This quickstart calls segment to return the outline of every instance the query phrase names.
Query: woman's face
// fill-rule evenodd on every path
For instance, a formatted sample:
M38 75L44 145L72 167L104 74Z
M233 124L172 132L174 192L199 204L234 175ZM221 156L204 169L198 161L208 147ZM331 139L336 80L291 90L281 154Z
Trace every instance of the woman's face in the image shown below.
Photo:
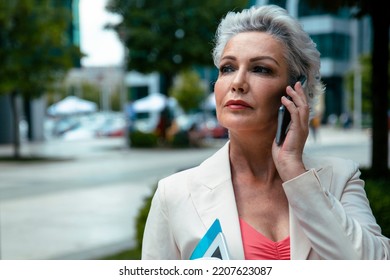
M270 133L275 133L276 129L277 117L278 109L281 103L281 96L285 94L285 90L288 83L288 79L287 64L284 58L284 48L282 44L276 40L271 35L261 32L247 32L237 34L229 40L222 54L219 69L219 75L215 85L215 93L217 117L222 126L228 128L230 132L248 130L257 130L266 131Z

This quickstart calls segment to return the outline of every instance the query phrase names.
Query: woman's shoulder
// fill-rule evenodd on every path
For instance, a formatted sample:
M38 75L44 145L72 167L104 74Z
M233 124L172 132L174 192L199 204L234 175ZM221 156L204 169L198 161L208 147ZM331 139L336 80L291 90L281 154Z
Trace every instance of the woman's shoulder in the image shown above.
M356 173L359 169L359 164L355 161L351 159L344 158L335 156L313 155L308 155L304 154L303 159L305 165L307 169L313 168L318 170L327 167L331 167L334 173L348 173L352 175Z
M159 180L159 184L162 185L174 185L178 183L179 182L184 182L189 179L188 178L189 176L190 178L194 172L195 174L196 170L200 167L199 166L198 164L197 166L189 167L179 170L174 173L163 178Z
M225 145L222 147L213 154L206 158L202 162L195 166L184 168L170 175L159 180L159 186L175 191L179 188L180 193L183 185L188 187L193 186L206 185L211 187L216 185L222 181L230 177L230 169L228 151L228 145Z

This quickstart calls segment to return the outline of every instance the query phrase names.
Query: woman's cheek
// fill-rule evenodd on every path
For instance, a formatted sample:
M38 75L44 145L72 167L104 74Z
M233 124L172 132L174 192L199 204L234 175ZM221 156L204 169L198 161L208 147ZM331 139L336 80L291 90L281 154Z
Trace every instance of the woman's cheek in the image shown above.
M223 99L225 95L223 90L222 85L220 80L217 80L215 84L215 86L214 90L216 102L216 106L219 107L221 106Z

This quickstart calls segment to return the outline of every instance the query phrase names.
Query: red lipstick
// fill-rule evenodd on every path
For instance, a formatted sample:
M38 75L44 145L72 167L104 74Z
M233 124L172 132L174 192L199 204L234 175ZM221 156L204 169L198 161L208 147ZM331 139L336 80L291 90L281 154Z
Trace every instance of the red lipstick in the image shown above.
M231 109L243 109L252 108L249 104L242 100L229 100L225 105L225 107L229 107Z

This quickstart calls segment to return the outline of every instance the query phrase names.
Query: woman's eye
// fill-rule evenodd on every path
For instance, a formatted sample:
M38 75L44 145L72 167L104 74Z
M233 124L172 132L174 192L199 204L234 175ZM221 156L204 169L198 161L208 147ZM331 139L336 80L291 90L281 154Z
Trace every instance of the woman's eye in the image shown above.
M267 68L262 66L256 66L253 68L253 72L258 73L269 73L271 72L270 69Z
M223 73L229 73L234 71L234 70L233 66L229 65L225 65L220 67L220 72Z

